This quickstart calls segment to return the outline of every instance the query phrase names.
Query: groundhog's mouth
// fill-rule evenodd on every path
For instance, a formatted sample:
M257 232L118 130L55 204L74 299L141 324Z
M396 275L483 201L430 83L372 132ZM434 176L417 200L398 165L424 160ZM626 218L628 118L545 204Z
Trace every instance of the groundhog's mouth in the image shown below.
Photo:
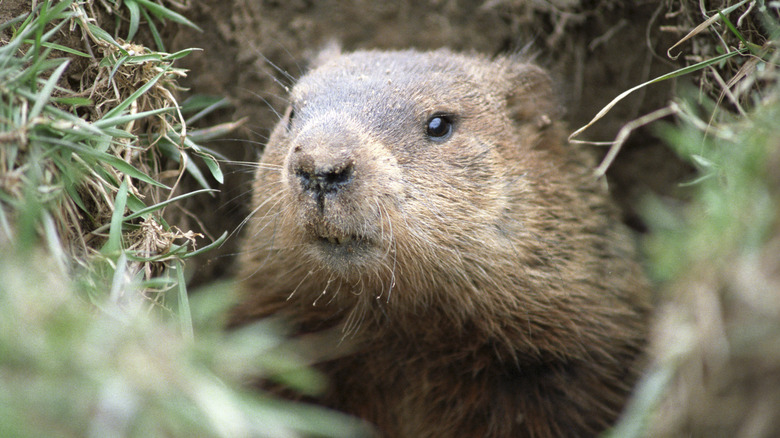
M344 236L340 237L332 236L319 236L319 240L327 243L333 245L345 245L350 244L354 242L357 243L363 240L357 236Z
M344 230L327 223L315 223L308 227L308 232L318 243L329 246L336 247L361 246L370 244L370 240L367 235L350 232L350 230Z
M330 247L337 248L356 248L370 245L370 240L364 236L352 235L318 235L317 240L321 243Z
M327 232L325 233L316 233L315 244L321 257L329 264L353 263L357 262L372 252L375 246L373 241L368 236L346 233L339 233Z
M308 230L310 237L310 249L313 250L313 255L331 269L336 271L345 272L363 265L370 260L374 260L377 247L376 241L372 239L370 235L355 232L351 230L341 229L330 224L322 223L311 226Z

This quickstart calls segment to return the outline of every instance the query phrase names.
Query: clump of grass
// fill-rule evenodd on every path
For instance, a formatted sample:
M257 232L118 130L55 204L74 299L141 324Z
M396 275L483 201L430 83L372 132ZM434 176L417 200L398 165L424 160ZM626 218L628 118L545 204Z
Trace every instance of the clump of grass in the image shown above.
M777 3L756 1L734 3L745 18L752 9L752 21L744 20L744 29L721 11L709 11L723 25L709 34L718 37L724 28L741 52L731 65L720 61L707 67L707 78L723 77L718 91L678 98L674 103L676 123L662 125L657 131L680 156L698 170L698 175L686 184L692 195L690 202L674 205L655 198L645 202L645 217L651 230L644 247L648 255L650 271L659 286L661 303L651 340L651 362L624 417L609 436L624 437L728 436L733 437L772 437L780 434L780 420L776 414L780 399L780 297L780 169L780 143L777 135L780 117L780 55L777 50L780 33ZM762 32L756 32L756 22L761 22ZM694 31L706 35L701 27Z
M155 437L159 436L292 437L303 433L326 436L355 436L360 430L353 420L317 408L278 401L240 387L239 383L259 375L275 375L290 386L309 392L323 385L318 376L300 367L295 355L285 349L280 332L269 325L257 325L226 334L219 329L220 316L231 302L228 285L218 285L200 292L191 304L195 339L185 340L177 323L150 316L147 303L136 289L142 286L140 279L118 266L109 284L113 296L100 302L99 307L78 298L90 284L72 280L45 251L37 250L23 254L7 251L0 260L0 387L0 437Z
M27 224L13 219L31 203L40 204L40 215L51 215L59 237L70 255L81 263L94 256L116 256L120 250L129 250L139 263L150 263L173 259L192 250L182 251L181 246L195 241L192 233L178 231L166 223L161 213L173 200L174 187L187 170L208 190L209 184L191 157L196 156L205 161L213 178L219 182L222 176L213 154L195 143L197 136L186 134L186 120L174 96L176 81L185 72L174 67L172 62L194 50L190 49L173 54L152 51L136 44L120 43L91 21L83 4L66 1L51 5L46 1L28 15L3 25L4 31L11 36L0 52L0 61L3 86L0 107L3 148L0 166L0 194L7 223ZM92 55L56 42L67 28L80 30ZM145 251L130 250L127 234L140 227L146 231ZM7 233L7 238L29 244L37 233L20 230ZM187 164L171 173L163 161L166 156ZM76 76L79 80L76 90L69 86ZM69 68L72 64L86 65L83 70ZM180 196L201 195L194 191ZM155 271L145 266L147 272Z
M168 222L166 212L191 196L208 196L213 183L223 181L216 154L200 143L234 129L238 122L192 130L192 123L225 104L225 100L197 97L181 104L176 101L177 80L186 73L173 64L195 48L166 54L154 24L166 21L191 26L187 19L160 3L143 0L124 0L122 12L128 14L127 42L105 30L92 2L35 2L30 13L0 25L0 276L0 436L223 436L348 436L362 431L355 421L317 408L278 401L265 394L243 390L241 384L259 376L278 380L305 393L323 388L319 376L301 367L302 360L283 345L280 331L267 323L228 333L222 332L222 315L233 302L232 286L220 284L189 299L184 272L187 259L220 244L227 234L197 249L197 234ZM159 50L130 41L146 25ZM196 180L202 188L187 193L179 183L186 176Z

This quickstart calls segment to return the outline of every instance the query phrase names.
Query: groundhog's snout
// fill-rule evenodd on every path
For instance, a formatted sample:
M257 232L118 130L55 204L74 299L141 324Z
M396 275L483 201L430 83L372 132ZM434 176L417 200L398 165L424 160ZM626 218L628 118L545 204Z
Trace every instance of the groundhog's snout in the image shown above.
M322 209L325 197L336 197L348 190L355 180L356 170L356 148L359 143L359 139L345 128L336 124L321 121L306 127L295 139L290 153L288 170L291 178L290 183L317 202Z
M352 182L354 174L354 162L350 159L344 159L330 160L332 159L318 160L314 159L311 155L305 155L300 157L297 161L294 168L294 173L298 180L303 190L318 198L326 194L336 192L347 186Z

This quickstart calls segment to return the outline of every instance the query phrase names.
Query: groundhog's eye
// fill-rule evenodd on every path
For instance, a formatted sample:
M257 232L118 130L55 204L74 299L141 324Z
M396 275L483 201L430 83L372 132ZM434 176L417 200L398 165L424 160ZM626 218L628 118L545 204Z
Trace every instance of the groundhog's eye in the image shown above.
M438 140L443 140L447 138L451 135L453 128L453 122L451 116L443 114L436 114L428 119L426 127L426 133L430 138Z

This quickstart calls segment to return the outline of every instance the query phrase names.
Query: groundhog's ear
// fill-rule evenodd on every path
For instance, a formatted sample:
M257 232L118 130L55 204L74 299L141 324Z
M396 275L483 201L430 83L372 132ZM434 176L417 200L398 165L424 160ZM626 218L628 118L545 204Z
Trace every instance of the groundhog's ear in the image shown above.
M322 49L309 58L308 70L313 70L327 63L328 61L341 55L341 47L338 41L334 40L329 40Z
M546 72L538 66L527 63L511 62L509 78L510 79L507 97L507 108L510 115L517 122L523 124L532 123L541 129L550 125L561 116L561 108L554 93L552 80Z

